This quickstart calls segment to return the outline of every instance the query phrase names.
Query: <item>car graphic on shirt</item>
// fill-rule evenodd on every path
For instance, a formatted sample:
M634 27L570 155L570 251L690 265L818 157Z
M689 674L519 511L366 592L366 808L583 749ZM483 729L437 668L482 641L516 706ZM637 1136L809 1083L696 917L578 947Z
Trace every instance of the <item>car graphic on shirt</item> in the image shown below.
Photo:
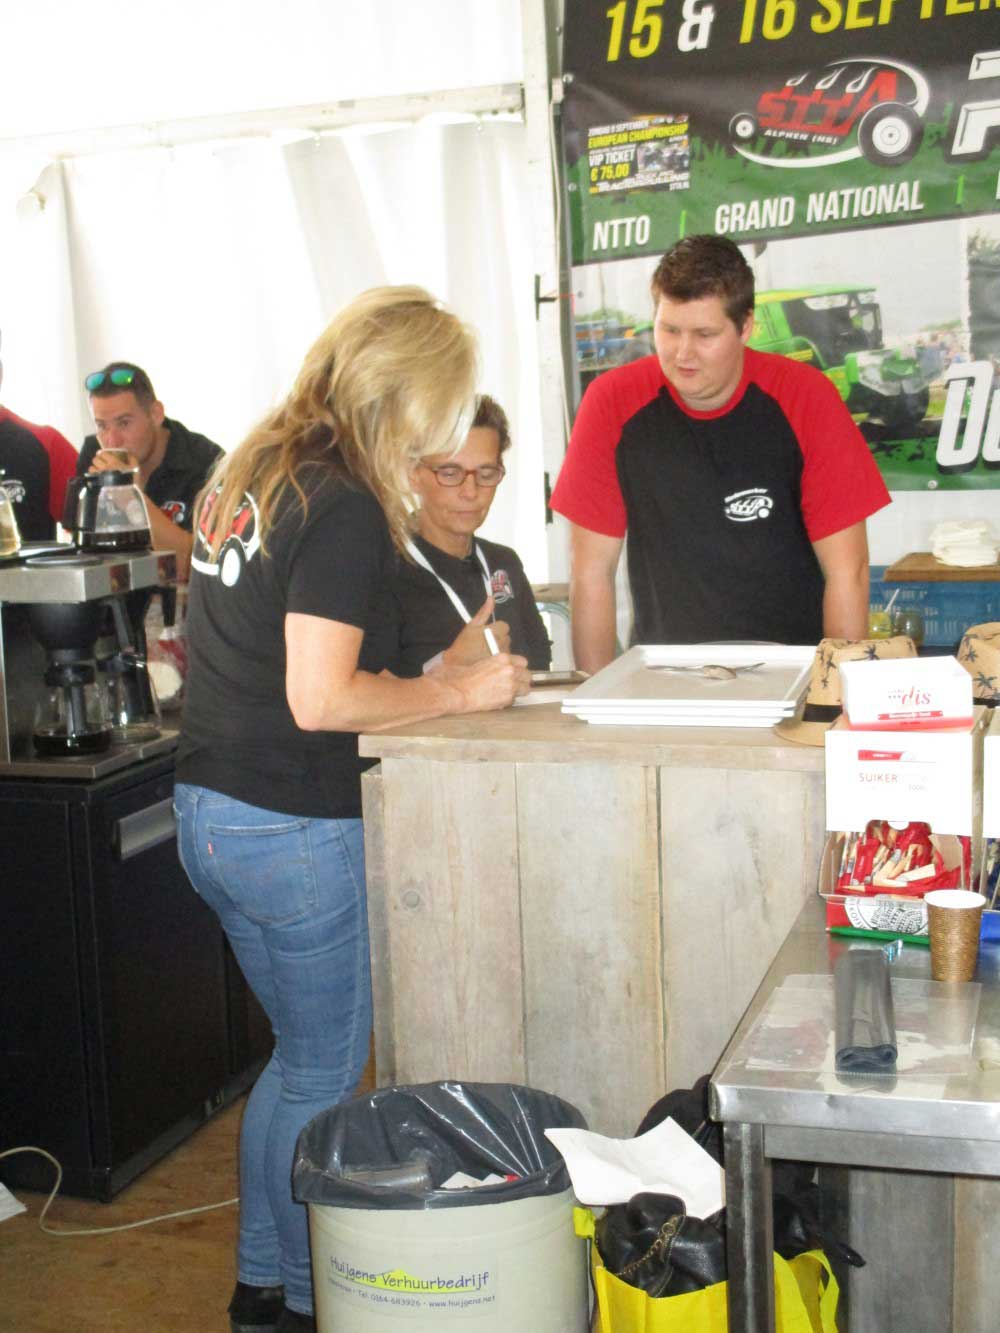
M757 487L738 491L724 498L724 514L731 522L751 522L768 518L774 507L774 501L765 487Z
M209 530L209 523L222 487L216 487L205 500L199 519L192 558L192 567L206 575L219 578L224 587L232 587L237 583L244 569L260 548L259 529L259 515L256 502L247 491L235 511L226 536L219 548L217 557L212 554Z

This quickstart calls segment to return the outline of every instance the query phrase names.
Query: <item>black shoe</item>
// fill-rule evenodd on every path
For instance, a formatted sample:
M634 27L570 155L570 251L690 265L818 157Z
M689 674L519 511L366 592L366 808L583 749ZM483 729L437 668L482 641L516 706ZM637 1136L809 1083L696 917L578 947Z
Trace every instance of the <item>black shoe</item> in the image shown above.
M311 1314L306 1314L290 1309L286 1306L283 1310L276 1326L276 1333L317 1333L317 1326L315 1316Z
M238 1282L228 1308L231 1333L275 1333L284 1305L284 1289L282 1285L260 1287Z

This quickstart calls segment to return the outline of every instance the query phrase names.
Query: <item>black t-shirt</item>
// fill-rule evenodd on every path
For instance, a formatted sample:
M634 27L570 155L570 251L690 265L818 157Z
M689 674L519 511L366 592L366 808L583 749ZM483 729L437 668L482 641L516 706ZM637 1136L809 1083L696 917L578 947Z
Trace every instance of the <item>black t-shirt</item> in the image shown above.
M823 638L823 576L801 515L802 450L777 400L750 383L738 405L725 415L698 419L683 410L665 389L625 426L615 459L619 483L631 519L627 549L630 586L645 593L634 600L634 641L640 643L694 642L718 638L721 624L728 639L765 639L781 643L812 644ZM664 439L669 439L670 486L663 486ZM684 569L686 577L663 579L662 571Z
M360 816L360 773L362 769L354 733L300 731L295 722L286 698L285 615L290 612L308 614L367 629L393 552L382 508L368 491L335 479L316 466L299 476L309 496L306 517L294 489L288 487L280 500L263 555L257 535L255 499L246 495L215 562L196 533L188 614L189 667L176 779L204 786L256 806L303 817L351 818ZM376 674L385 665L378 635L365 635L359 666Z
M224 453L220 447L205 436L189 430L180 422L165 417L163 424L170 431L163 460L146 482L145 493L171 520L187 531L192 531L194 502L216 461ZM76 471L78 477L86 473L100 447L95 435L87 436L80 452ZM74 526L73 515L69 513L69 498L64 526L70 529ZM73 494L72 503L75 511L76 497L74 487L69 487Z
M398 555L395 570L379 601L375 630L388 643L388 668L401 677L420 676L424 663L452 644L465 623L433 573ZM474 540L487 562L496 618L510 625L511 651L526 657L532 670L547 670L551 660L551 646L520 560L513 549L478 538ZM454 557L416 536L415 545L461 600L471 617L482 607L487 595L484 571L474 550L465 558Z

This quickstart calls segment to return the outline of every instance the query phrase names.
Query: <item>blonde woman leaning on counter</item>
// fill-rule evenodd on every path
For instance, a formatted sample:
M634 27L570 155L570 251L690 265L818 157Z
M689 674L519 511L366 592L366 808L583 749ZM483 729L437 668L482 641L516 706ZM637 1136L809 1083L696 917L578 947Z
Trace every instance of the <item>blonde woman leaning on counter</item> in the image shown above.
M371 1011L357 733L451 713L500 709L530 688L525 659L502 653L470 666L445 666L407 681L388 674L372 612L394 552L405 544L410 472L421 458L455 452L469 433L476 366L473 336L419 287L369 290L344 310L310 349L291 394L222 465L202 506L194 548L188 625L190 662L175 794L181 860L196 890L218 914L238 960L275 1030L276 1051L251 1093L242 1125L238 1281L229 1309L232 1333L314 1329L306 1209L292 1200L290 1180L296 1136L311 1117L350 1095L361 1076L368 1052Z

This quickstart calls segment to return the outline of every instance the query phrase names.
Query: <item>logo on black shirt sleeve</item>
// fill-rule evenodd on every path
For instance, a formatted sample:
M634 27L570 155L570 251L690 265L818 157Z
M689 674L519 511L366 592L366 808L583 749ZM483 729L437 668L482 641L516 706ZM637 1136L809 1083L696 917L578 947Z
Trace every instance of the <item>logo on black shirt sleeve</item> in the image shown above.
M491 572L491 587L494 604L498 605L515 599L511 580L506 570L498 569Z
M219 578L224 587L232 587L237 583L245 567L260 548L258 508L254 499L247 491L238 506L216 556L212 554L208 533L209 521L222 487L216 487L208 496L202 508L197 527L192 555L192 567L204 574Z

